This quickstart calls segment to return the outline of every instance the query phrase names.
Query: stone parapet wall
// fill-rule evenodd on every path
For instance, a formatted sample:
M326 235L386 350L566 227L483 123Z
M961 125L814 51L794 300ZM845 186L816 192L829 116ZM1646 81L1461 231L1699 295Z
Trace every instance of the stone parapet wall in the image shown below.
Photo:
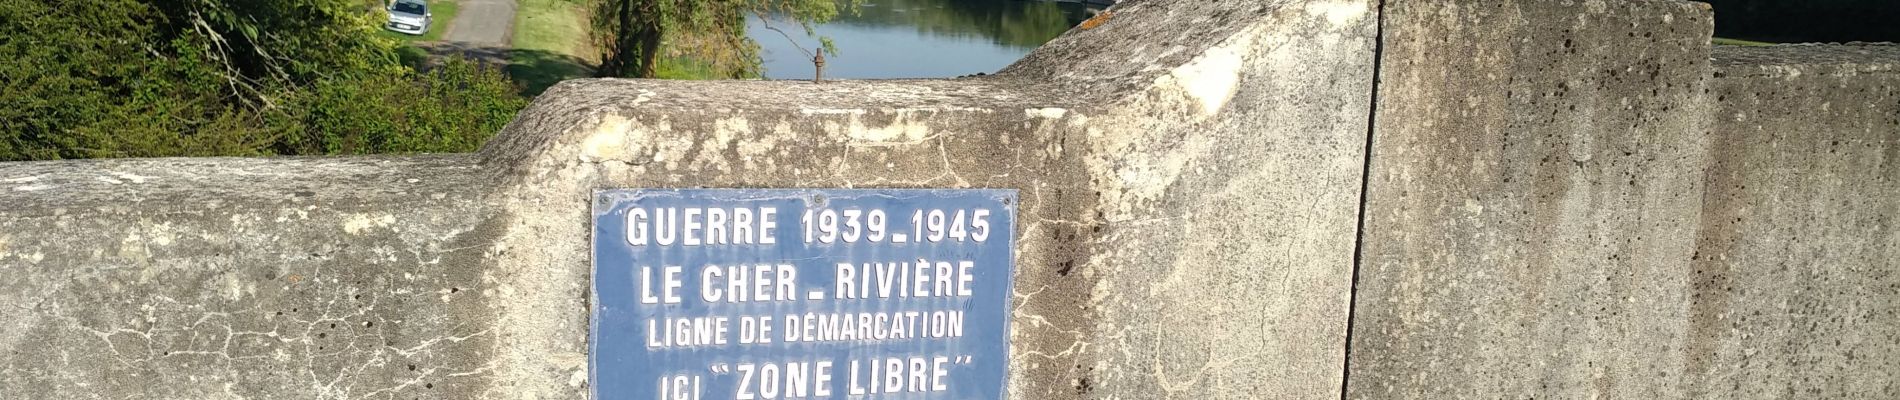
M1391 0L1386 3L1381 82L1373 142L1353 326L1349 389L1354 398L1572 397L1680 398L1687 325L1686 261L1693 255L1710 131L1707 87L1712 19L1706 5L1675 1L1557 2Z
M485 374L495 338L493 303L502 298L482 279L504 221L496 218L480 168L472 156L261 159L165 159L38 162L0 164L0 304L0 398L116 398L351 397L478 392L484 385L464 376Z
M1020 191L1008 385L1011 398L1895 398L1900 374L1900 228L1900 49L1883 45L1711 47L1712 11L1697 3L1670 1L1285 0L1241 2L1124 1L1098 26L1069 32L997 75L964 79L825 82L580 80L553 86L478 154L323 158L97 160L0 164L0 323L0 398L585 398L593 192L610 188L1002 188Z
M1685 374L1688 394L1695 397L1805 398L1892 398L1900 392L1900 274L1900 172L1900 52L1900 45L1721 47L1714 52L1715 70L1711 86L1713 133L1696 254L1690 259L1690 319Z

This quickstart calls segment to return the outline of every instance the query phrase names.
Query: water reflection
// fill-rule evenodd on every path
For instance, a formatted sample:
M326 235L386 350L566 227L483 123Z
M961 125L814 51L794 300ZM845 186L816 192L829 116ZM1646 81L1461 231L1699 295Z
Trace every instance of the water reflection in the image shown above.
M1059 35L1089 16L1089 7L1078 3L1010 0L865 0L857 16L846 15L815 28L818 35L829 37L842 54L827 59L826 77L860 79L946 77L993 72L1015 61L1032 49ZM813 70L811 61L782 35L767 29L760 21L752 20L747 31L762 47L764 74L769 79L811 79ZM801 35L797 26L775 21L770 25L786 31L806 49L816 49L818 40Z

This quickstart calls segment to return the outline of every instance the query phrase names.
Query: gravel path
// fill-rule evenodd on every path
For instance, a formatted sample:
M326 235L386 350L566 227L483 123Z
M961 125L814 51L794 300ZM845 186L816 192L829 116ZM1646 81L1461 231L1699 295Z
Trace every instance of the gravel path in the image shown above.
M517 5L514 0L460 0L460 12L450 23L442 41L467 47L494 48L506 49L510 46Z

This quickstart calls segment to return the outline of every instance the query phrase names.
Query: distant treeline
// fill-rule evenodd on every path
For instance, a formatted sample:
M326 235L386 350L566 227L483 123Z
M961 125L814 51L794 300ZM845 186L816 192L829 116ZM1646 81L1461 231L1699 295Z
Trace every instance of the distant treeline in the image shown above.
M1876 42L1885 41L1900 42L1900 0L1705 0L1713 6L1716 16L1716 37L1788 43L1797 42L1838 42L1859 41Z

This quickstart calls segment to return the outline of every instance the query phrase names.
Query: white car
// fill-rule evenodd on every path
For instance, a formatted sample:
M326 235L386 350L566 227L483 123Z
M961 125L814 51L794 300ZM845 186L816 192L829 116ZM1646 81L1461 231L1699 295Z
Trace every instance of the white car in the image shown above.
M385 28L396 32L414 35L421 35L426 32L432 21L432 13L424 0L398 0L388 6L389 16Z

